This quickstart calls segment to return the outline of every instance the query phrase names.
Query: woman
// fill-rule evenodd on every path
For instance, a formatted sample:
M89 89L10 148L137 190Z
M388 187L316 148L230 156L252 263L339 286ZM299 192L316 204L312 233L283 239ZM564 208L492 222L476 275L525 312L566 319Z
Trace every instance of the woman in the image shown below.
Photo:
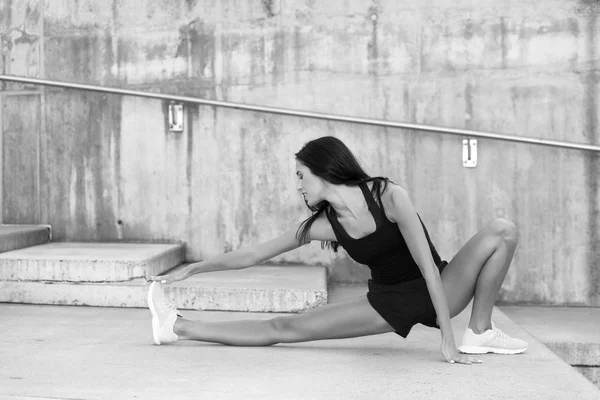
M412 205L406 190L385 178L367 176L352 153L340 140L333 137L323 137L307 143L296 155L298 188L313 213L311 217L273 240L251 247L230 252L207 261L199 262L165 275L152 277L148 296L155 344L173 343L179 339L195 340L242 346L257 346L327 339L347 338L393 332L405 337L417 322L441 330L441 352L447 362L468 364L482 361L467 355L487 353L516 354L526 350L527 343L507 336L492 324L491 315L495 299L507 272L517 244L517 233L513 223L499 218L472 237L449 263L442 261L430 240L426 229ZM315 240L336 251L339 244L358 262L369 266L372 275L367 296L336 304L329 304L303 313L259 321L207 322L186 320L178 316L175 307L166 300L161 284L181 280L198 273L249 267ZM456 347L450 320L464 309L474 296L471 318L458 351Z

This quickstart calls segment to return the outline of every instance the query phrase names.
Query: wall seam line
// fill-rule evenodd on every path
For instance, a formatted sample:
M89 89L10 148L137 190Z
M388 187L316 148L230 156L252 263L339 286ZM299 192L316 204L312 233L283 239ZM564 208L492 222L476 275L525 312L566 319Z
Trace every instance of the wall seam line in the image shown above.
M4 95L0 93L0 224L4 224L3 216L4 212L3 197L4 167L3 169L4 163L4 153L3 149L4 139L4 127L3 123L4 107Z
M38 134L37 151L37 223L47 223L42 216L42 194L41 183L42 145L42 138L46 131L46 116L45 97L46 89L43 85L41 89L40 98L40 121ZM45 11L46 1L44 0L40 0L40 30L39 35L40 41L38 58L39 68L39 73L43 79L45 76L45 33Z

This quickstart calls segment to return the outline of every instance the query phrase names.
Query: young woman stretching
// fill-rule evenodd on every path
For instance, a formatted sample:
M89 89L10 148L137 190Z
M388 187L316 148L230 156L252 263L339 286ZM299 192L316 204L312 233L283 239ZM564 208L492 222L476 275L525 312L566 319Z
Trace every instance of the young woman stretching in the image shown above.
M186 267L164 275L152 277L148 297L152 317L153 337L156 344L175 343L179 338L242 346L259 346L327 339L338 339L394 332L405 337L416 323L441 329L441 351L446 361L467 364L481 361L465 354L499 353L512 354L525 352L527 342L509 337L494 326L491 320L493 306L512 259L517 243L517 232L513 223L503 219L497 219L470 239L449 263L442 261L430 239L426 228L415 211L406 190L385 178L368 176L344 143L333 137L324 137L308 142L296 155L298 188L313 213L311 217L273 240L254 246L230 252L210 260L191 264ZM367 295L350 301L327 305L298 314L277 317L269 320L218 322L191 321L179 317L175 308L166 298L161 284L182 280L197 273L249 267L315 240L335 250L341 245L353 259L369 267L372 275ZM460 313L474 297L473 310L461 345L457 351L450 319Z

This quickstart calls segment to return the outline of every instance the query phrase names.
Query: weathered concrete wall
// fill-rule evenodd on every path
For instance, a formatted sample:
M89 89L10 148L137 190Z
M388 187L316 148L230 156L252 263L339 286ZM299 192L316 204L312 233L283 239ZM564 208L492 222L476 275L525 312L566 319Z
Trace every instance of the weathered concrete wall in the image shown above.
M464 169L461 159L462 138L188 105L184 133L168 133L165 123L166 106L162 101L1 84L3 144L2 218L5 223L47 223L53 226L55 240L184 240L191 261L269 239L308 214L295 190L293 154L308 140L328 133L341 138L355 151L371 175L385 175L407 187L441 254L448 260L472 234L498 216L516 221L522 239L499 299L506 302L600 305L600 232L599 157L589 153L480 139L478 168ZM198 96L214 99L506 133L541 138L600 144L599 111L600 7L596 1L545 0L459 1L342 1L312 2L229 0L181 1L0 0L1 72ZM276 258L278 262L322 263L330 266L330 278L337 281L364 281L368 274L344 255L324 252L315 244Z

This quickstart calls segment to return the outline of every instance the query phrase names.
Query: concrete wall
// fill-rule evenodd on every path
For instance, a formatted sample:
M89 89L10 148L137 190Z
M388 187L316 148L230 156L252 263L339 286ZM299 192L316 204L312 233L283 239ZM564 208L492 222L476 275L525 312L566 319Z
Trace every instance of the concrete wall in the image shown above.
M474 170L462 167L461 138L198 106L187 106L184 133L169 133L165 123L166 104L160 101L2 83L0 95L2 133L2 222L52 224L55 240L185 240L189 260L198 260L269 239L309 214L295 190L293 154L308 140L323 135L336 135L355 151L371 175L386 175L407 188L443 257L449 260L471 235L498 216L516 221L522 238L500 296L501 301L552 304L600 305L600 158L592 153L486 140L479 140L479 164ZM541 138L600 144L599 111L600 6L597 1L552 0L418 1L377 1L125 0L6 0L0 1L1 69L4 73L190 95L221 100L506 133ZM335 256L314 244L279 257L274 261L328 264L331 280L343 282L365 281L367 270L349 261L343 252Z

